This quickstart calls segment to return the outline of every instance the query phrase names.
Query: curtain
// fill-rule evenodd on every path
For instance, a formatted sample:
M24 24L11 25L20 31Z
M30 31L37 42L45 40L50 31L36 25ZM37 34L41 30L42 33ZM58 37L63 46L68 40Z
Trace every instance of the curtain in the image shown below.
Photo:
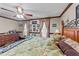
M43 26L41 32L42 37L45 38L47 37L48 31L47 33L47 28L45 22L43 22Z
M43 27L43 22L44 21L40 20L40 36L42 36L42 32L41 31Z
M26 36L27 36L27 24L25 22L24 27L23 35Z

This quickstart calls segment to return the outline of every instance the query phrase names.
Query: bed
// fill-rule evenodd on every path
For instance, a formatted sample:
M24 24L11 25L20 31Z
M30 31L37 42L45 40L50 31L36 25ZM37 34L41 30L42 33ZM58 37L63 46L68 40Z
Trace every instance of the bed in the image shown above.
M0 54L0 56L63 56L64 55L60 49L58 48L53 39L53 37L45 39L41 37L33 37L31 40L25 41L15 47L4 53Z
M74 27L64 26L64 22L62 21L61 23L62 33L61 33L63 38L64 39L60 40L61 41L57 44L62 51L66 56L79 56L79 28Z

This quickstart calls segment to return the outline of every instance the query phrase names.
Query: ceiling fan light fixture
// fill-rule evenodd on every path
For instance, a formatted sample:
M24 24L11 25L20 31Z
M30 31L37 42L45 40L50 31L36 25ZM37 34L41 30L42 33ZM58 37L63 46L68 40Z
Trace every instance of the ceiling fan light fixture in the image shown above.
M16 7L17 11L17 13L16 17L20 19L24 19L28 16L32 16L32 14L27 14L26 12L26 14L23 12L24 10L20 5Z
M24 19L24 16L22 15L19 16L23 19Z
M19 18L24 19L24 16L22 15L17 14L16 17Z
M22 14L23 14L23 8L19 6L17 8L17 13Z

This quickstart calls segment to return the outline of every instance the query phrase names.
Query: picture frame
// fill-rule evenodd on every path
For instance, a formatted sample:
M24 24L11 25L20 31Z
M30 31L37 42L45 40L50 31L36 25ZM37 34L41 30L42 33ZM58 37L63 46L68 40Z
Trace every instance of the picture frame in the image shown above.
M32 24L37 24L37 21L32 21Z
M52 24L52 27L57 27L57 24Z

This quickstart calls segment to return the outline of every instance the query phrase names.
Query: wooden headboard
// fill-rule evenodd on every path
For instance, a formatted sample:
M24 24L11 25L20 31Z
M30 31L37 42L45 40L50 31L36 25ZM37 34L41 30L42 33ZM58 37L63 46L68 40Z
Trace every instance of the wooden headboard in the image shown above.
M62 23L62 35L66 36L67 38L71 38L73 40L77 42L79 42L79 28L70 28L64 27L64 23Z
M70 38L75 41L79 42L79 29L73 28L75 29L71 28L64 28L64 32L63 35L64 35L69 38Z

